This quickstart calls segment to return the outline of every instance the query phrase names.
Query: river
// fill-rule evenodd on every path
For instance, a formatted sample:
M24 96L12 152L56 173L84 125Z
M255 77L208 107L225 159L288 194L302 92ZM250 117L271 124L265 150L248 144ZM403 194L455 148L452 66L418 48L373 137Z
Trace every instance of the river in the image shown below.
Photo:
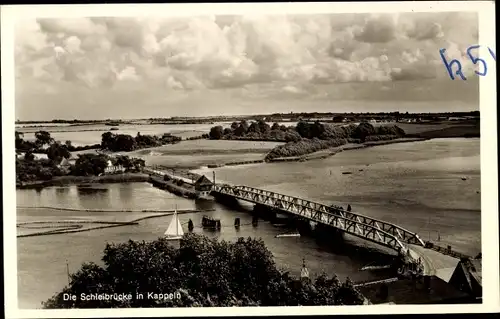
M215 170L217 180L257 187L313 200L328 204L351 205L354 211L401 225L420 234L421 238L440 242L466 254L475 255L481 251L480 232L481 217L479 139L438 139L420 142L393 144L343 152L326 159L306 162L291 162L223 167ZM314 239L306 237L275 238L275 235L286 231L261 220L257 228L250 226L251 216L248 212L232 210L215 203L193 201L177 197L145 183L123 184L95 185L91 187L53 187L40 190L17 190L17 206L22 207L35 207L50 206L85 209L120 210L167 209L215 208L214 212L179 215L182 224L192 219L196 227L194 231L222 239L233 240L240 236L262 237L273 254L279 267L298 275L304 257L312 275L325 271L329 275L335 274L342 279L349 277L354 281L372 280L386 276L384 272L358 271L361 267L379 258L378 251L352 248L372 245L353 237L345 236L345 242L333 248L320 246ZM88 261L99 263L106 242L123 242L129 240L153 240L162 235L168 224L169 217L143 220L137 225L112 228L69 234L18 238L18 292L20 308L39 308L41 301L48 299L67 284L66 261L71 272L77 271L82 263ZM17 215L18 222L41 220L82 219L119 221L133 219L142 213L72 212L37 208L18 208ZM203 213L221 219L223 228L219 232L204 231L199 227ZM241 230L233 228L235 217L241 217ZM198 169L212 179L213 169ZM345 170L353 173L344 176Z

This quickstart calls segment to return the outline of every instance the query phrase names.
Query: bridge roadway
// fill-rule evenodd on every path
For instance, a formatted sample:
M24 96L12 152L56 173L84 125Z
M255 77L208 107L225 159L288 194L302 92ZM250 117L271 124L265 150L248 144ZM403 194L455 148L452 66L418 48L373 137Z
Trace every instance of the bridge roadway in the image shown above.
M225 184L215 184L211 190L216 194L221 194L256 204L264 205L268 207L273 208L319 223L332 226L344 232L384 246L406 255L413 259L419 254L414 254L414 249L410 249L409 245L425 247L424 241L416 234L397 225L363 215L295 197L246 186L236 186Z

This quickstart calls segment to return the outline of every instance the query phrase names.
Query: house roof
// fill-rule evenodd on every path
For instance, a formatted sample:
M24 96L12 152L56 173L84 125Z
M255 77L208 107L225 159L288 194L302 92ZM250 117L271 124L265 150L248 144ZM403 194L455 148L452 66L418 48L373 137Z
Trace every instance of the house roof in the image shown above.
M201 176L196 180L195 185L212 185L213 183L204 175Z
M389 303L396 304L424 304L443 303L458 300L463 300L469 297L466 293L460 291L436 276L428 276L430 290L426 290L424 281L417 281L415 282L411 279L401 279L396 281L385 283L377 283L370 285L356 287L372 304L385 304ZM388 298L381 297L380 291L385 284L387 286Z
M482 285L482 259L468 259L460 262L463 264L464 270L466 270L469 276L473 277L479 285Z

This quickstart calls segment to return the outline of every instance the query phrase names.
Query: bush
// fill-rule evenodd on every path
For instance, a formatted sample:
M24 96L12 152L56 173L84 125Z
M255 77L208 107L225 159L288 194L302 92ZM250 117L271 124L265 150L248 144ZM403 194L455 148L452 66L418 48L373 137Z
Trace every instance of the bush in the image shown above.
M278 270L271 253L261 239L240 238L235 242L219 241L189 232L182 238L179 249L175 249L163 238L150 242L129 241L125 243L106 245L102 259L104 263L102 267L93 263L85 263L78 272L72 274L70 284L43 304L43 308L70 308L141 307L248 306L344 305L361 305L364 297L349 282L341 283L335 276L331 278L323 274L312 280L300 280ZM132 300L92 300L88 301L80 299L64 301L62 296L66 293L79 296L83 293L100 293L132 294ZM171 293L179 294L181 298L155 300L146 296L150 293ZM143 299L135 298L136 292L144 295Z
M49 180L56 176L60 176L64 175L61 169L57 167L55 163L49 160L36 160L28 155L28 159L16 159L16 182L31 182L45 180Z
M277 146L266 155L266 160L271 160L276 158L287 157L293 157L305 155L314 152L332 147L335 147L343 145L347 143L347 139L341 139L321 140L316 138L314 139L303 139L297 142L291 142L284 145Z

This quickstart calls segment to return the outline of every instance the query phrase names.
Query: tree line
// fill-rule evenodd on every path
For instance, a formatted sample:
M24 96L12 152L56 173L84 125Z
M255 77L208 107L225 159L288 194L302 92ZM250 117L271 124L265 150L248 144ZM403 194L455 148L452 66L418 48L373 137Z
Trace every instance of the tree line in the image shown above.
M68 308L190 307L257 306L342 305L362 305L364 299L349 279L343 283L335 276L331 277L323 273L314 278L299 279L289 273L278 270L271 253L265 245L262 239L240 238L235 242L221 241L192 233L186 233L180 242L180 248L176 249L164 238L149 242L129 241L125 243L105 245L102 260L105 265L101 266L94 263L84 263L78 271L71 275L70 284L42 304L45 309ZM79 295L83 294L131 294L132 298L125 300L82 300ZM149 293L171 293L180 295L180 298L166 299L148 298ZM64 300L64 294L76 295L75 300ZM140 294L144 298L136 298Z
M137 171L146 164L143 159L131 158L124 155L113 157L103 154L78 154L77 158L74 164L60 165L64 159L68 160L71 156L71 152L77 149L68 140L64 144L51 137L50 133L45 131L39 131L35 133L35 141L30 141L24 140L24 134L19 132L15 132L16 164L16 181L18 184L29 182L44 180L49 180L55 177L68 175L79 176L85 176L98 175L102 174L109 165L109 160L114 165L123 167L125 171ZM46 154L48 159L36 159L35 154ZM20 157L16 154L24 152L24 156Z
M212 127L209 134L209 138L216 140L222 139L233 140L248 140L271 141L287 142L300 140L300 136L292 126L289 127L275 123L271 126L262 120L255 121L249 124L245 119L239 122L233 122L230 127L224 129L221 125Z
M144 148L161 146L167 144L172 144L180 142L182 138L166 133L161 136L151 135L142 135L139 131L135 137L125 134L115 134L110 132L102 133L101 149L109 150L114 152L125 151L131 151Z
M381 126L375 127L371 124L367 122L363 122L358 125L354 124L343 126L334 125L321 123L317 121L313 123L309 123L304 121L299 121L295 129L300 136L301 140L291 142L276 147L267 154L265 160L271 160L277 158L304 155L332 147L340 146L349 143L363 143L368 141L389 140L403 137L405 134L404 130L395 125Z

